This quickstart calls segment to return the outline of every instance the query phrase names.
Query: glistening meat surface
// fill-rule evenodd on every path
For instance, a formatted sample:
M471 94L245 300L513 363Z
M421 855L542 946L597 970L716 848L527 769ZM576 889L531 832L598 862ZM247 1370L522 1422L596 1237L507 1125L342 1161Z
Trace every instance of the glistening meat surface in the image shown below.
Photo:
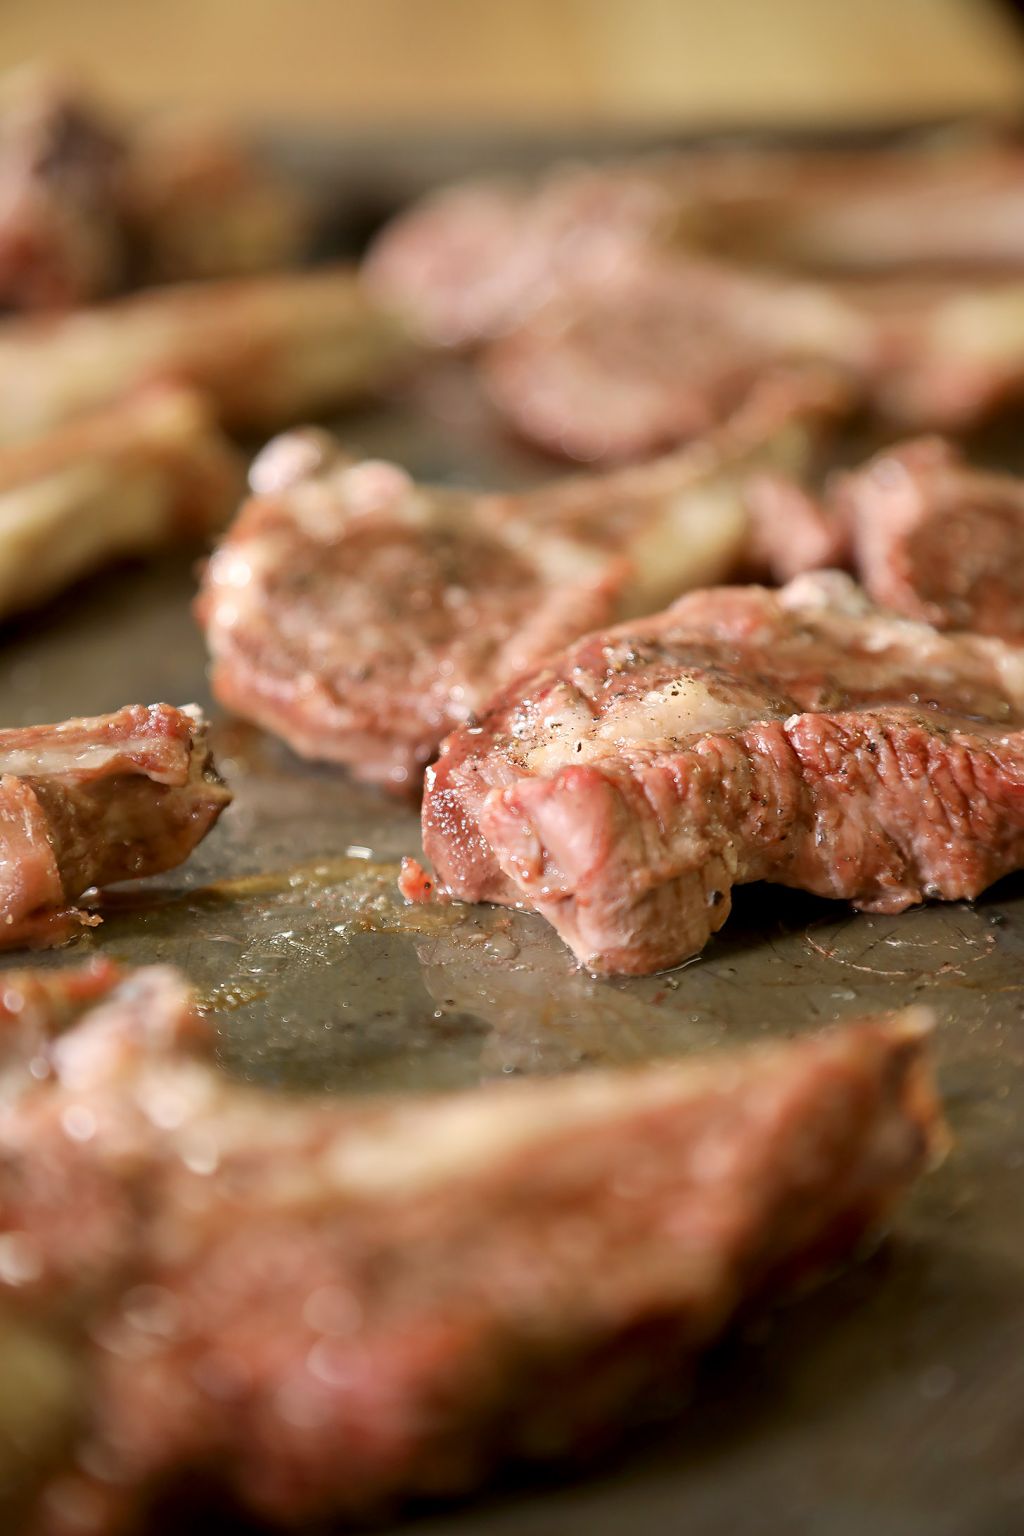
M596 971L646 974L696 954L728 917L732 886L761 879L851 901L863 909L896 913L926 897L969 898L1024 862L1024 651L977 636L953 636L873 610L847 577L827 573L800 578L777 594L756 588L695 592L653 618L589 636L497 697L479 719L451 734L427 780L423 809L424 847L442 882L456 897L530 907L548 919L582 962Z
M106 716L0 732L0 948L47 945L68 939L78 925L97 921L74 908L73 900L89 888L161 872L183 861L213 825L231 797L213 767L199 710L135 705Z
M832 406L832 391L815 371L794 371L753 389L724 429L700 444L617 474L570 477L514 496L419 487L394 464L349 462L324 434L295 434L273 442L253 467L256 495L245 507L209 563L198 607L213 658L212 687L222 703L279 734L303 755L342 762L363 779L401 789L415 786L446 733L481 709L492 692L587 630L631 613L651 611L681 591L729 576L747 548L748 517L741 489L755 468L805 463L820 419Z
M697 1060L496 1085L449 1095L372 1101L295 1100L232 1083L200 1057L206 1038L180 976L156 967L122 978L108 965L82 974L0 977L0 1345L23 1369L0 1376L0 1465L31 1529L53 1536L112 1536L140 1526L162 1492L190 1487L285 1527L379 1515L411 1497L466 1491L501 1461L584 1451L633 1418L650 1388L682 1384L696 1357L747 1305L818 1276L888 1218L911 1182L942 1151L943 1133L923 1051L921 1013L863 1021L816 1037Z

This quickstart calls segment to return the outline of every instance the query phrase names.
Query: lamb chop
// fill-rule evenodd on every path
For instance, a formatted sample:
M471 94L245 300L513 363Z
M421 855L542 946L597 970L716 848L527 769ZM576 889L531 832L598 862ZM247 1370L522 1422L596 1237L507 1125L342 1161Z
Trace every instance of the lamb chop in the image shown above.
M114 1536L141 1521L164 1491L190 1485L281 1526L379 1516L409 1497L466 1491L500 1461L579 1453L633 1418L651 1388L681 1383L698 1355L743 1309L818 1276L888 1218L907 1188L943 1148L943 1131L923 1052L921 1011L860 1022L810 1038L688 1061L488 1086L439 1096L356 1102L288 1099L232 1083L201 1058L206 1037L180 976L159 967L121 976L109 965L87 973L2 978L0 1023L7 1041L0 1099L0 1319L5 1337L49 1361L13 1414L4 1403L9 1371L0 1372L0 1430L18 1424L5 1447L27 1520L51 1536Z
M31 441L0 448L0 618L31 607L95 568L124 556L147 553L173 542L198 541L224 522L237 504L244 476L239 457L211 419L205 400L191 391L172 386L148 390Z
M754 587L695 592L653 618L590 635L496 697L472 725L453 732L427 777L423 810L424 847L445 887L458 898L528 907L544 915L583 963L597 973L649 973L696 955L727 919L732 886L761 879L852 902L862 910L895 913L926 898L967 899L1024 863L1024 651L977 635L954 636L874 610L848 577L831 573L801 577L777 594Z
M75 898L91 888L161 872L182 862L213 826L231 797L216 771L206 742L203 718L195 706L181 710L162 704L128 706L113 714L52 725L0 730L0 948L45 946L65 941L82 925L93 925L100 920L72 906Z
M944 629L969 629L1019 643L1024 641L1024 484L1019 477L973 468L955 446L938 438L924 438L885 449L857 471L836 478L826 493L833 522L849 529L853 560L861 580L875 602Z
M830 366L848 383L852 404L868 404L885 419L903 426L963 427L1024 390L1024 281L1000 279L964 287L946 280L830 281L783 276L720 262L635 255L619 263L600 288L564 292L492 345L483 362L490 397L514 430L546 451L589 461L635 459L704 431L727 411L737 392L770 369L799 359Z
M240 274L286 265L301 254L309 217L303 201L233 135L200 123L155 124L131 131L77 84L45 68L18 70L0 84L0 309L52 310L95 301L140 283Z
M837 380L850 379L850 406L857 403L872 344L870 335L849 310L821 289L703 261L653 260L645 256L621 262L599 290L556 299L488 349L482 366L491 400L519 435L550 453L594 463L635 460L698 437L720 425L757 381L799 363L834 368Z
M980 273L1024 272L1024 150L1019 140L982 133L975 135L938 134L898 149L862 152L758 153L747 150L725 151L708 170L698 215L692 224L703 248L775 265L824 273L916 277L928 272L972 280Z
M1024 486L1018 476L973 468L955 446L939 437L927 437L888 447L857 470L830 475L819 493L777 468L758 471L743 492L751 527L750 564L782 582L801 572L840 564L852 567L874 603L941 629L971 630L1020 644L1024 638Z
M388 301L402 308L430 343L462 347L492 340L527 319L556 293L599 294L621 263L642 252L699 252L825 272L920 276L924 270L976 278L981 271L1024 271L1024 156L1019 146L992 137L954 142L948 137L879 153L790 152L729 147L660 155L596 166L558 165L534 182L512 179L469 182L436 190L398 215L378 237L366 259L367 278Z
M19 71L0 84L0 309L55 309L114 292L128 277L129 253L118 205L124 145L118 128L76 92L35 71Z
M362 266L368 286L399 311L430 346L470 347L492 339L530 315L556 291L599 289L621 258L667 239L677 221L677 206L666 161L651 161L600 167L558 166L536 185L514 179L470 182L442 188L398 214L372 243Z
M244 509L208 565L197 610L213 656L212 687L220 702L282 736L301 754L345 764L362 779L403 790L414 788L445 734L477 711L495 689L587 630L619 616L651 610L688 587L722 579L732 571L747 542L747 516L739 490L751 468L806 462L813 438L834 403L830 383L812 371L762 382L717 436L653 462L609 475L577 476L511 496L417 487L399 467L377 462L352 465L323 434L293 434L270 445L251 471L257 494Z
M10 322L0 334L0 443L43 432L71 417L108 404L153 381L173 381L198 388L209 396L222 423L236 429L269 430L317 409L343 405L385 381L408 355L408 345L397 323L367 298L352 272L339 268L232 281L167 287L58 318L30 319Z

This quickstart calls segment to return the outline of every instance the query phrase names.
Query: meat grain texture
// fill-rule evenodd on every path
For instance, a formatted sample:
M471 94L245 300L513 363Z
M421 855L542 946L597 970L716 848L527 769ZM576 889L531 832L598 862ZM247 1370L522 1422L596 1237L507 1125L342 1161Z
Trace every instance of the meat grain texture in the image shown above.
M980 636L950 636L874 609L845 575L827 573L801 577L778 593L747 587L693 593L650 619L589 636L498 696L472 726L452 733L427 778L423 809L424 847L443 885L456 897L525 907L543 914L588 968L609 973L648 973L677 963L701 950L728 917L733 886L761 879L852 902L862 910L895 913L927 898L967 899L1024 862L1024 651Z
M204 1060L209 1043L180 976L157 967L124 977L103 965L88 972L4 977L0 993L0 1255L0 1331L20 1348L28 1388L13 1407L0 1381L0 1470L44 1536L112 1536L138 1526L161 1494L185 1486L291 1528L324 1518L361 1521L413 1497L466 1491L503 1459L553 1458L593 1447L634 1416L651 1387L675 1384L740 1309L817 1276L887 1220L910 1184L942 1150L943 1133L924 1055L920 1013L865 1021L815 1037L711 1058L371 1102L287 1099L232 1083Z

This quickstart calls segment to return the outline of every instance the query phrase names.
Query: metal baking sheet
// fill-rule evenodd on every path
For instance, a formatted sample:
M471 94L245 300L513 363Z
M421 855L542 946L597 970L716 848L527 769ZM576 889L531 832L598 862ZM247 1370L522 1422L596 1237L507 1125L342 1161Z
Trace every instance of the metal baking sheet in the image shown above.
M863 1536L992 1536L1024 1530L1024 879L1006 880L975 905L928 906L895 918L853 915L848 908L762 886L741 890L728 926L697 960L660 977L598 981L583 973L541 919L490 909L406 909L394 890L395 860L419 849L416 809L353 785L339 772L302 763L278 743L212 709L205 681L203 644L191 616L194 564L186 558L102 575L3 634L0 720L12 726L104 711L130 701L202 702L215 715L214 746L236 801L185 869L106 899L103 925L63 952L32 957L30 963L50 967L98 950L126 962L173 961L192 977L215 1026L223 1070L279 1089L322 1087L336 1093L439 1090L511 1073L546 1073L676 1055L772 1035L791 1035L864 1011L926 1001L939 1018L935 1049L956 1145L947 1163L909 1202L891 1239L863 1262L729 1342L704 1365L687 1410L666 1426L638 1426L617 1455L585 1470L517 1476L473 1500L410 1517L394 1530L451 1536L661 1536ZM339 427L355 449L396 458L420 476L502 486L537 477L542 467L493 433L456 368L416 399L348 418Z

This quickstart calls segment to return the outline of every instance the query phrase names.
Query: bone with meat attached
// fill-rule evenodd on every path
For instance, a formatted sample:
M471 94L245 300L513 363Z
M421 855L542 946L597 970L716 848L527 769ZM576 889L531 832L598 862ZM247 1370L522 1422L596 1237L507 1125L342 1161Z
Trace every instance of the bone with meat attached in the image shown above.
M923 1050L921 1012L863 1021L810 1038L696 1059L375 1101L290 1098L232 1083L200 1056L206 1037L180 976L159 967L120 976L108 965L92 972L3 977L0 989L0 1350L0 1456L31 1520L49 1536L116 1536L143 1523L160 1492L191 1487L279 1526L376 1517L411 1497L467 1491L501 1461L580 1453L632 1419L650 1392L684 1384L693 1361L742 1308L818 1276L888 1218L910 1184L943 1149L943 1132Z
M207 394L221 422L234 429L268 430L322 409L345 405L387 380L408 355L408 344L398 323L366 295L354 273L344 267L161 288L62 316L13 320L0 330L0 443L46 431L73 416L108 405L147 383L170 381L192 386Z
M113 714L52 725L0 730L0 947L43 946L69 939L80 925L99 921L73 907L75 899L90 888L162 872L182 862L212 827L231 797L214 768L200 711L162 705L127 707Z
M89 571L125 556L146 554L169 544L199 541L223 524L236 506L245 480L240 458L215 424L203 398L188 390L170 386L148 390L27 442L0 447L0 619L47 599Z

